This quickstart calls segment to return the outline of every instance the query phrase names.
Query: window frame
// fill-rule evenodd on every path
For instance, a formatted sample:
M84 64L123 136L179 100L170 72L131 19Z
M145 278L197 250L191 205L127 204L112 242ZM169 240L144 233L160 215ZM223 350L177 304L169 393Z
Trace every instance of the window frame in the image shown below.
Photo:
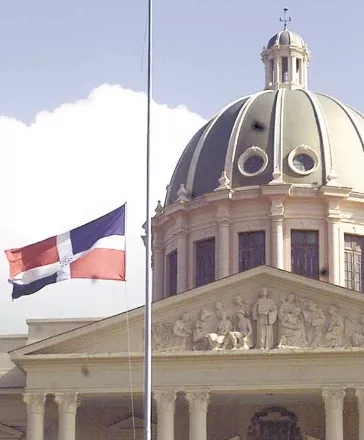
M167 297L176 295L177 294L178 284L178 249L176 248L167 253L165 260L165 264L166 268L165 273L166 273L165 280L165 293ZM171 270L170 259L174 254L175 256L175 264L176 268L175 279L175 292L170 293L172 290L170 289L171 285L171 280L170 276Z
M344 232L343 237L343 248L344 252L343 259L344 284L345 288L359 292L364 292L364 236L352 233ZM355 266L355 255L359 255L359 252L356 252L353 246L350 249L347 245L347 237L352 237L352 244L355 238L357 242L359 241L361 245L360 247L361 249L360 253L361 257L360 268L360 273L359 288L356 287L355 275L356 271L352 270L351 284L352 285L348 286L347 269L347 260L346 258L349 251L352 256L352 261L353 269ZM354 247L357 248L357 246Z
M320 256L321 242L321 232L319 228L310 228L305 229L297 228L290 228L290 254L291 258L290 267L290 271L295 274L309 278L319 280L320 278L320 274L321 260ZM310 276L302 272L304 271L294 271L294 266L293 249L294 251L293 235L295 232L306 233L315 233L317 238L315 246L317 247L317 254L316 258L317 262L317 267L316 276Z
M238 232L238 260L237 264L239 273L242 272L252 269L252 268L267 264L267 234L265 229L258 229L256 230L250 230L242 231ZM251 235L259 233L263 234L263 240L264 244L263 245L264 263L256 265L249 265L249 267L245 269L241 269L241 260L242 262L241 253L242 249L241 244L241 237L246 234L246 235L251 234ZM253 248L249 248L253 250L255 249Z
M193 283L194 287L200 287L211 283L215 281L217 274L216 265L217 257L216 259L217 245L216 235L210 235L212 236L205 237L198 239L193 242L193 247L194 251L193 253L194 257L193 262L194 262ZM198 245L204 242L208 242L209 241L213 241L214 245L214 250L212 267L212 275L211 280L206 282L198 283L198 264L197 257L198 259L197 250ZM205 278L206 280L206 275Z

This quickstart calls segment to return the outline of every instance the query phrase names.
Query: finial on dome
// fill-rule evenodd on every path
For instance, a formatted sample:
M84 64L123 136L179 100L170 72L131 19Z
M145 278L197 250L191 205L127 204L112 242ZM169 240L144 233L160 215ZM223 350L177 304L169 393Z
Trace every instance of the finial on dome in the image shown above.
M284 11L284 14L283 19L281 16L279 21L284 23L283 31L287 30L287 27L288 23L292 21L291 17L289 16L288 15L288 8L286 7L282 10Z
M226 171L223 171L220 178L218 180L219 186L213 191L218 191L222 190L231 189L230 182L230 180L227 175Z
M162 214L163 212L163 208L161 204L161 202L159 199L157 205L155 209L155 214L158 216Z
M178 196L177 201L179 201L186 202L190 200L189 196L184 184L182 182L180 185L180 189L178 190L177 195Z

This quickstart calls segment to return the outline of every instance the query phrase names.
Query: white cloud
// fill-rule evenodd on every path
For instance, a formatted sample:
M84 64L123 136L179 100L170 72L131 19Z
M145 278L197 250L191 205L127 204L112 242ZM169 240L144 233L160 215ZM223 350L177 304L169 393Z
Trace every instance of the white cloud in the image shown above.
M1 190L0 259L0 333L7 333L25 331L25 319L30 318L105 316L125 310L126 300L130 308L144 303L144 247L140 237L145 217L145 181L146 95L116 86L104 85L94 90L87 99L62 105L53 111L41 111L30 126L12 118L0 117L0 184ZM8 265L3 251L8 248L26 245L68 230L104 214L127 201L128 203L128 283L74 280L47 287L34 295L11 302L11 286L7 283ZM152 200L164 199L166 187L179 156L193 134L205 122L200 116L181 106L173 109L154 103L152 109Z

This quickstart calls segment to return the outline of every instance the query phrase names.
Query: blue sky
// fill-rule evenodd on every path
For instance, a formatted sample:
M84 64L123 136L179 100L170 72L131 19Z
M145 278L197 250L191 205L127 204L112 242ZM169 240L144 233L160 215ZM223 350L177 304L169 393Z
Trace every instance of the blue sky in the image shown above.
M107 316L142 304L144 299L144 248L140 237L145 219L145 117L146 57L144 40L147 14L147 0L85 0L54 2L44 0L22 1L3 2L0 17L0 199L1 213L0 236L0 333L26 331L26 318ZM359 1L316 2L309 0L284 4L274 0L247 3L242 0L154 0L154 93L152 145L152 200L164 199L165 189L179 156L193 134L212 115L233 100L261 89L264 81L264 68L260 59L261 47L282 27L279 18L285 5L293 19L290 28L305 37L312 54L308 80L311 90L325 92L363 111L363 53L364 33L362 22L364 7ZM69 230L110 211L128 201L128 283L73 281L53 285L30 297L11 302L11 287L7 282L8 266L2 250L12 247L23 246Z
M362 56L364 33L362 22L364 7L361 1L337 1L319 0L292 1L287 4L274 0L248 2L241 0L154 0L154 96L157 101L172 106L183 104L206 118L238 96L252 93L263 86L263 67L260 60L260 49L281 26L278 19L284 6L288 6L293 20L290 27L305 38L312 52L310 71L310 89L335 95L341 100L363 111L363 65ZM16 117L29 122L39 110L56 108L61 103L83 98L95 87L103 83L118 84L134 90L145 90L145 61L142 69L144 31L147 13L147 0L107 0L103 1L87 0L52 2L46 0L14 1L2 3L0 21L0 114Z

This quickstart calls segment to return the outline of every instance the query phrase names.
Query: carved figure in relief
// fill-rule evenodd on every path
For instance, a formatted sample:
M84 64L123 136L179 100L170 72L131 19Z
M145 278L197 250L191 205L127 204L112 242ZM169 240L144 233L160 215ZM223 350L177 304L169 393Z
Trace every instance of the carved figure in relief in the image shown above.
M176 321L174 325L173 332L176 338L176 345L180 347L182 349L186 349L188 344L187 343L192 333L191 319L189 313L185 311L186 312L183 312L180 319Z
M299 305L294 295L290 293L282 302L279 308L278 314L279 322L279 347L303 347L307 345L305 332L304 319Z
M206 309L202 309L200 315L195 324L193 332L193 350L204 350L208 348L207 334L209 333L208 328L207 320L210 316L210 312Z
M230 341L232 346L232 350L241 349L250 349L249 339L252 333L252 327L250 319L245 315L247 314L246 309L242 309L237 312L237 321L236 330L228 333L228 337Z
M242 310L246 311L245 312L245 316L248 317L250 316L250 307L248 303L244 300L242 298L240 295L238 295L234 297L234 301L236 309L236 312L237 314Z
M362 315L360 319L360 322L355 331L353 332L352 337L352 346L357 347L363 347L364 345L364 315Z
M309 301L306 307L306 309L303 313L304 319L306 323L307 336L307 340L310 347L317 348L320 344L323 332L325 321L326 320L325 315L323 311L320 307L317 307L315 303L311 301Z
M230 340L228 334L233 331L233 327L231 321L227 318L227 313L224 309L220 309L217 313L218 317L218 322L217 329L215 333L208 333L208 340L210 348L214 350L225 349Z
M331 306L328 310L329 320L324 335L325 345L332 348L339 347L343 346L344 340L344 320L337 307Z
M263 288L257 301L254 305L252 311L253 319L257 321L257 335L256 348L263 349L272 349L274 345L273 334L273 326L276 321L277 317L277 309L275 304L273 300L268 297L268 288Z

